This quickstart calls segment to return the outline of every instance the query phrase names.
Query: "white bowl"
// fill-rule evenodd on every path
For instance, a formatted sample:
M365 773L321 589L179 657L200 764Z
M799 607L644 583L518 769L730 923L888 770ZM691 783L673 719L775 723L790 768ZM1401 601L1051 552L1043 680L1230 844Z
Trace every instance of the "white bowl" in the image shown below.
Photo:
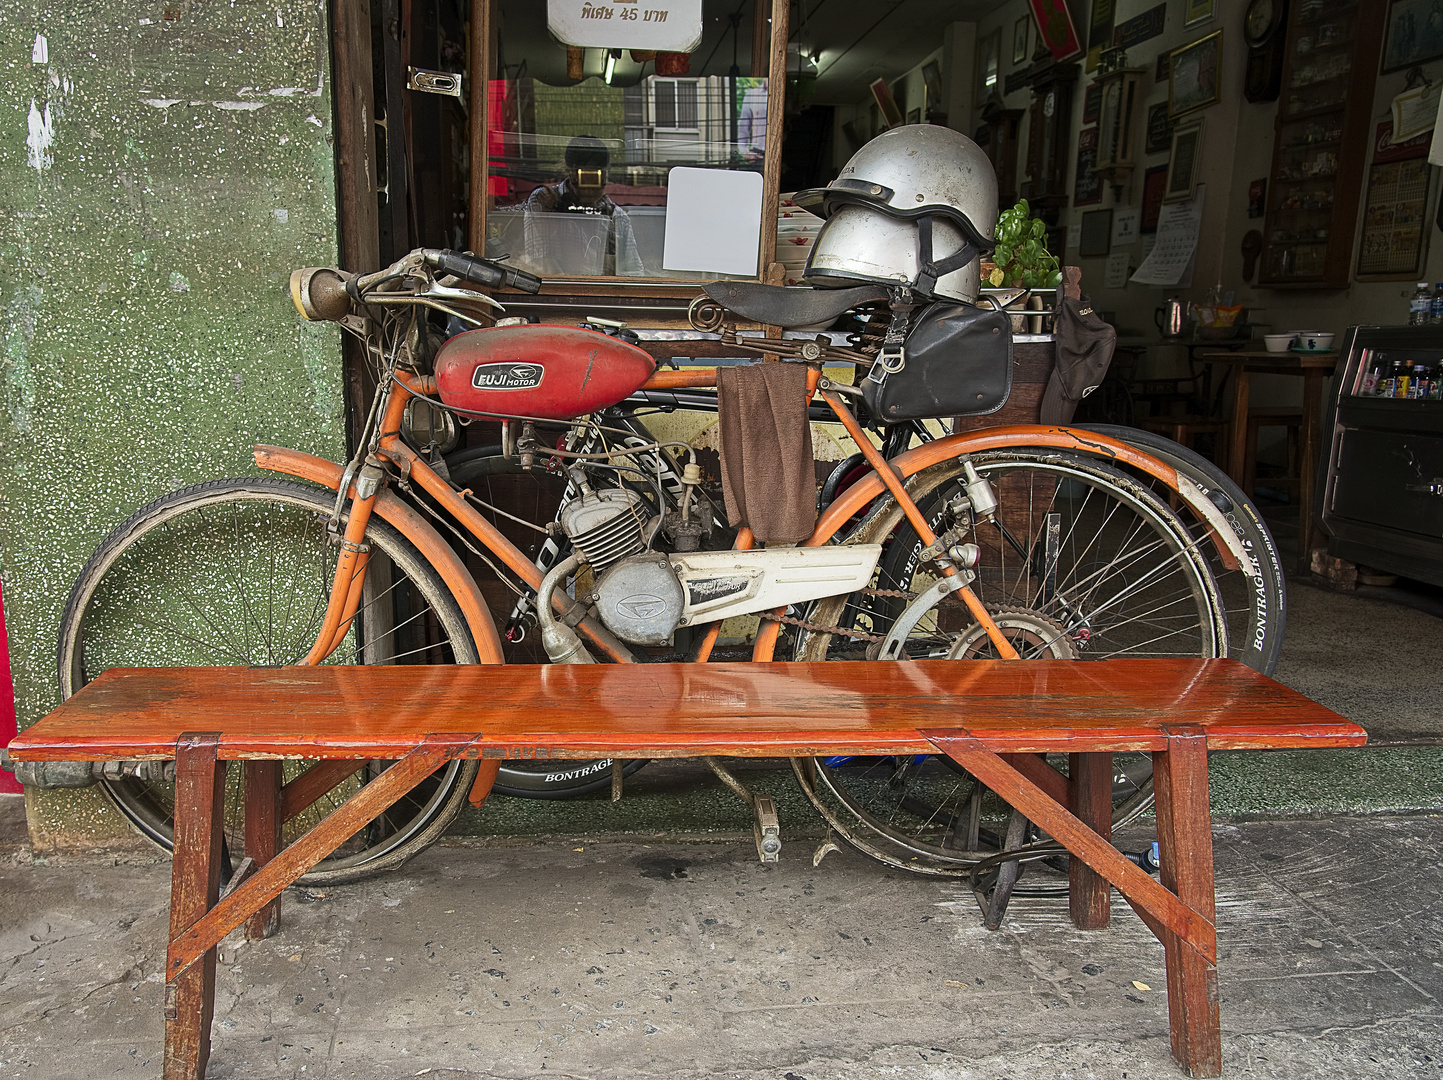
M1301 332L1298 338L1298 348L1307 351L1319 351L1331 349L1336 334L1330 332Z
M1292 346L1295 340L1295 335L1284 333L1263 335L1267 351L1275 353L1282 353L1288 351Z

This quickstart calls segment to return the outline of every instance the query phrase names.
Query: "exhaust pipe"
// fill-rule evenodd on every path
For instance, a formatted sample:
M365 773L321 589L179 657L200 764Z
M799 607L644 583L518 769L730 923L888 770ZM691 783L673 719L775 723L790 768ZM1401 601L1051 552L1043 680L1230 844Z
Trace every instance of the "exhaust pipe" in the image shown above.
M559 664L592 664L596 662L574 629L556 619L552 607L552 597L558 585L579 567L583 561L578 554L573 554L552 568L542 580L537 593L536 608L543 646L552 662Z

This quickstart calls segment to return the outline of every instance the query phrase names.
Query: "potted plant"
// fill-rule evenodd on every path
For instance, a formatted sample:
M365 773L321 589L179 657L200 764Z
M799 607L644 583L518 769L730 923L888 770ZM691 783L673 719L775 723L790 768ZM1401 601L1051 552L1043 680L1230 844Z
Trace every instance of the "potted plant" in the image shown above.
M995 229L995 245L991 260L984 260L981 268L984 285L1013 291L995 299L1002 307L1010 307L1027 295L1028 291L1056 288L1061 280L1060 262L1047 250L1045 222L1031 217L1027 200L1020 200L1016 205L1000 214ZM1014 332L1026 332L1028 316L1021 314L1011 314ZM1025 302L1028 309L1042 309L1040 297L1030 295ZM1033 316L1031 330L1035 333L1042 331L1042 317Z
M995 246L992 255L990 273L985 273L987 266L983 266L985 279L990 286L1035 289L1055 288L1061 281L1060 261L1047 249L1045 222L1031 217L1029 205L1025 199L1000 214L995 229Z

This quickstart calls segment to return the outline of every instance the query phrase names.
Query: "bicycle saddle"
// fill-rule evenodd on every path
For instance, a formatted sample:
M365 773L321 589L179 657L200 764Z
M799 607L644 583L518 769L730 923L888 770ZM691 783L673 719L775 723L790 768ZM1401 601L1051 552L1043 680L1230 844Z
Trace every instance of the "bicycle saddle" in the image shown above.
M718 281L703 286L706 295L733 313L745 319L768 325L786 328L831 322L849 309L858 305L888 298L890 291L878 285L836 289L796 288L741 281Z

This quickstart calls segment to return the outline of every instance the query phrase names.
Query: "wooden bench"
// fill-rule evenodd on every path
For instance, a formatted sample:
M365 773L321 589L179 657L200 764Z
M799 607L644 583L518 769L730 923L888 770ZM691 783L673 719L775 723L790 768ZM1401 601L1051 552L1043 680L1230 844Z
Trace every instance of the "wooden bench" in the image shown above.
M1080 663L977 661L964 662L654 665L113 669L12 741L16 760L176 759L176 824L165 1005L165 1080L203 1078L209 1051L217 944L242 923L253 938L276 931L281 891L437 768L453 758L539 758L947 754L1071 852L1070 914L1082 929L1105 927L1114 885L1159 939L1165 950L1172 1053L1191 1076L1216 1076L1221 1068L1207 751L1211 749L1304 748L1362 745L1364 730L1235 661L1149 660ZM1161 881L1131 862L1110 843L1112 753L1153 752ZM280 826L285 809L307 804L345 771L336 761L399 759L307 833L281 850ZM245 877L220 896L224 766L243 761L247 793ZM279 758L315 757L317 765L281 790ZM1045 764L1045 753L1067 753L1070 779Z

